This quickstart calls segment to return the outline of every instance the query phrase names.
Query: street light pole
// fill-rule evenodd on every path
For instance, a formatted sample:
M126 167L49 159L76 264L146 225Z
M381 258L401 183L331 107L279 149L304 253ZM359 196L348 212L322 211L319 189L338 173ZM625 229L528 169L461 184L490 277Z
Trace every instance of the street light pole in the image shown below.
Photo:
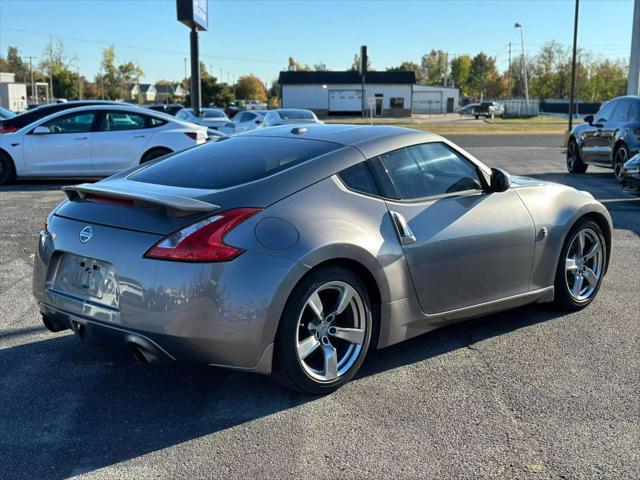
M572 63L572 69L570 91L569 116L568 127L568 131L571 132L573 123L575 93L576 73L577 45L578 22L579 14L579 0L575 0L574 30L573 42Z
M521 36L522 60L522 66L524 81L525 95L526 107L527 115L529 111L529 99L528 82L526 66L526 61L524 43L523 28L522 24L516 22L513 28L519 28Z
M627 90L627 95L640 95L640 0L635 0L634 6L632 35L629 70L629 76Z

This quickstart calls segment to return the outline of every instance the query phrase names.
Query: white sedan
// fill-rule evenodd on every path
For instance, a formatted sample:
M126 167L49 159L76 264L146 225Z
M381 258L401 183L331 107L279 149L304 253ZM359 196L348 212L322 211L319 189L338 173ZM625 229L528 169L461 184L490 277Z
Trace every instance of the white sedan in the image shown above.
M16 177L97 177L106 176L161 156L207 142L207 128L178 120L168 115L130 106L93 105L61 111L38 120L12 133L0 135L0 184L5 183Z
M175 116L178 119L206 127L207 127L210 136L217 136L221 133L225 136L235 133L235 126L222 110L213 108L202 108L199 116L195 114L193 108L185 108L178 111Z
M233 123L235 124L235 133L240 133L246 131L252 130L259 127L264 120L264 118L268 111L266 110L246 110L248 111L243 111L236 114L233 119Z

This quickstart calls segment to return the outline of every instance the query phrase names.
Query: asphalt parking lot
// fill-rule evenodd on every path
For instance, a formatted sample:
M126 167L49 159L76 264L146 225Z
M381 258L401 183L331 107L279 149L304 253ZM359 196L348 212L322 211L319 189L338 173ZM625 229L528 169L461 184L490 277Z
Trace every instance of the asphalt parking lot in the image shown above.
M606 205L614 219L614 254L600 294L589 308L571 315L547 305L527 307L445 328L370 355L356 379L333 395L321 398L298 395L275 386L265 377L194 366L152 366L137 364L128 352L84 345L69 333L51 334L43 328L31 292L32 250L46 214L63 196L56 182L24 182L0 188L0 478L61 478L78 475L84 478L472 478L638 478L640 463L640 200L623 194L610 171L591 167L587 175L567 175L558 136L451 137L488 165L589 191Z

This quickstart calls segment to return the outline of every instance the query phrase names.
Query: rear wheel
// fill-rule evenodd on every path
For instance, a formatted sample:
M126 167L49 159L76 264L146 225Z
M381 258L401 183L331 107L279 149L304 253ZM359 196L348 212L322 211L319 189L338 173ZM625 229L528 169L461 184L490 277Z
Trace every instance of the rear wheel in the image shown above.
M629 154L626 145L621 145L616 148L614 155L613 161L614 175L618 182L622 182L623 173L622 172L623 165L626 163L629 158Z
M144 163L172 153L172 151L166 148L155 148L146 152L142 157L140 163Z
M281 319L275 344L274 375L285 387L312 394L324 394L331 393L351 379L358 371L367 353L371 339L372 325L371 305L366 289L359 278L349 270L341 267L330 267L312 273L297 286L288 302Z
M607 250L606 240L599 225L593 221L585 219L579 221L571 230L564 244L558 264L554 288L557 303L565 307L573 309L580 309L586 307L595 297L599 290L605 270Z
M567 147L566 160L566 166L569 173L585 173L588 167L581 159L578 145L575 139L571 138L569 142Z
M0 153L0 185L6 184L14 178L15 172L13 161L6 154Z

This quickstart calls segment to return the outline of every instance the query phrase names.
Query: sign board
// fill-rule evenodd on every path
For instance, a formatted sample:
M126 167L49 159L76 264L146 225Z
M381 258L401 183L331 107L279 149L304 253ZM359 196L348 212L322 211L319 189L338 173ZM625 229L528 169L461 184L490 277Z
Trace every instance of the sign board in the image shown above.
M177 20L190 27L199 30L208 30L208 0L176 0L177 10Z
M376 97L372 97L370 96L366 98L367 102L367 105L370 107L372 107L376 105Z

